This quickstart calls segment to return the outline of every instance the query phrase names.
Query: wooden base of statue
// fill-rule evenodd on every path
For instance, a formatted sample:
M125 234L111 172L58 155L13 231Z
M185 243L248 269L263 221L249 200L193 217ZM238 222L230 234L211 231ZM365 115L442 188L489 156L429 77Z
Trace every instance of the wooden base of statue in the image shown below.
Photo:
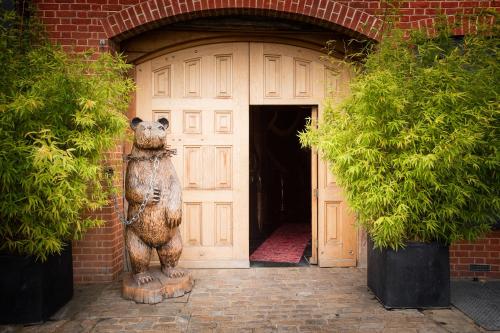
M177 278L169 278L164 274L161 271L160 267L153 267L148 270L154 280L145 284L138 285L134 278L132 273L127 273L123 280L122 289L122 295L125 299L129 299L139 303L155 304L161 302L165 298L180 297L192 290L194 283L192 276L188 271L183 270L184 276Z

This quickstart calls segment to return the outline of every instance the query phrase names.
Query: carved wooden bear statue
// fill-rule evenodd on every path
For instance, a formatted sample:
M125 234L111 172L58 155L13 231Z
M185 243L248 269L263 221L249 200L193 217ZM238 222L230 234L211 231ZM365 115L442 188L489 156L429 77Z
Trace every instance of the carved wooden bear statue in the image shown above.
M182 251L182 242L178 227L181 222L181 185L171 161L169 152L166 148L166 136L169 123L164 117L155 122L143 121L139 118L134 118L131 122L131 127L135 132L134 144L130 155L127 169L125 189L128 203L128 219L130 224L126 228L126 245L129 252L134 279L139 285L147 283L154 279L148 269L152 249L156 249L161 265L161 270L168 278L178 278L184 276L184 271L175 269Z

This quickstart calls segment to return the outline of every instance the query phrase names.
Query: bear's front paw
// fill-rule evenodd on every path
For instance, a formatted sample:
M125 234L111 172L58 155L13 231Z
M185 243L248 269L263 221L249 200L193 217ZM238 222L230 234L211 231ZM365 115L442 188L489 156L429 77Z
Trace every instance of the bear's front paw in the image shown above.
M169 228L173 228L178 227L181 223L181 218L179 217L168 217L167 220L167 225Z
M184 276L185 275L184 271L180 270L170 267L164 267L163 266L162 271L168 278L179 278Z
M154 188L153 191L152 202L154 203L158 203L160 201L161 197L161 190L158 188Z
M147 283L153 281L153 277L147 273L145 272L141 272L134 275L134 278L136 282L139 286Z

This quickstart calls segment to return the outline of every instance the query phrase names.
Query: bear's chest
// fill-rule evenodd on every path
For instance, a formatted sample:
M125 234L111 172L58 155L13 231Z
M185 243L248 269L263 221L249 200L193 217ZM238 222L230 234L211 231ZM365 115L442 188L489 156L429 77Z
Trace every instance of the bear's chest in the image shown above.
M134 183L142 187L146 186L148 188L168 188L170 169L168 159L163 159L155 163L145 160L130 161L127 170L127 178L130 183Z

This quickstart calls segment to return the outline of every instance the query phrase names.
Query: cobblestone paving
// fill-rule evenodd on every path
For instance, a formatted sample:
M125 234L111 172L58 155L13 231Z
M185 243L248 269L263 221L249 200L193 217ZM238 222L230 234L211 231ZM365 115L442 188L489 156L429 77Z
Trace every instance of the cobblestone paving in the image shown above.
M366 288L366 271L361 269L329 269L313 267L271 268L192 270L196 285L190 294L179 298L169 299L157 305L138 304L122 299L120 295L121 282L103 285L78 286L73 300L58 313L53 320L42 325L26 326L0 326L0 333L16 332L58 332L78 333L83 332L293 332L453 332L466 333L483 331L456 309L427 311L407 310L386 311Z

